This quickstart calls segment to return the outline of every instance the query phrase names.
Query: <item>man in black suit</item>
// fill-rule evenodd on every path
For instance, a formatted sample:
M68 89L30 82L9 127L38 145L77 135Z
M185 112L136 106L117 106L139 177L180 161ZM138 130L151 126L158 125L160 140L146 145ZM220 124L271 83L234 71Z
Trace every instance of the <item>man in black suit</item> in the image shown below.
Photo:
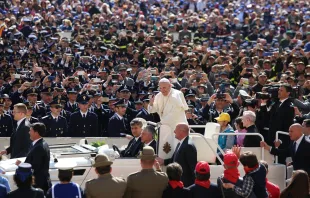
M243 125L246 129L247 133L259 133L259 132L255 125L256 118L256 114L254 112L250 111L245 111L243 112L242 121ZM245 136L244 141L243 143L244 147L259 147L260 145L261 138L258 136Z
M108 136L111 137L125 137L127 133L128 135L130 132L127 119L123 116L125 116L127 107L125 99L122 99L112 104L116 107L114 108L115 114L109 119L108 130Z
M15 105L14 106L13 112L14 118L17 122L17 127L15 132L11 135L10 142L10 146L5 150L0 152L0 155L7 154L11 154L11 158L16 158L23 157L27 156L31 142L29 134L29 124L26 120L26 118L27 108L25 104L19 103Z
M62 109L62 106L59 99L53 101L49 104L50 106L51 113L46 116L42 118L42 121L46 127L46 130L45 137L64 137L68 136L68 127L66 119L62 116L60 116L60 113Z
M143 127L144 124L146 124L146 122L144 119L140 118L134 118L130 123L131 130L133 137L128 144L128 145L125 150L121 151L120 153L122 157L135 157L137 156L139 151L142 146L141 138L141 134Z
M51 182L49 172L50 152L48 144L45 141L42 137L43 137L46 131L46 126L42 123L38 122L31 125L30 126L30 132L29 130L30 137L32 141L32 146L26 158L25 163L28 163L32 165L33 173L33 174L35 178L35 187L40 188L46 193L47 191L51 186ZM18 159L15 165L19 165L21 163Z
M98 137L98 119L96 114L88 111L89 105L88 103L90 98L86 95L82 95L78 98L79 108L80 110L71 114L69 125L69 133L71 137Z
M269 126L269 130L267 143L269 144L273 144L275 140L276 132L279 131L288 131L290 126L294 123L294 108L289 97L292 92L292 88L289 84L284 84L280 86L278 93L278 97L279 101L276 101L272 106L269 112L267 110L266 104L266 100L262 100L261 106L260 110L261 110L265 117L268 117L270 121ZM279 138L282 142L282 143L279 148L284 149L288 147L290 143L288 136L279 134ZM280 164L285 164L285 158L287 157L279 155L278 159Z
M154 150L156 154L157 152L157 144L155 138L154 140L156 132L154 127L150 125L149 125L145 127L142 132L141 137L141 141L143 144L140 150L142 151L144 146L151 146Z
M271 153L271 154L276 155L281 155L287 157L292 157L292 163L294 170L298 170L301 169L305 171L310 175L310 143L307 139L303 133L303 127L299 124L293 124L289 129L289 136L291 140L290 144L287 148L283 149L279 149L274 147L269 146L266 142L261 142L261 147L263 147ZM279 144L277 141L275 144Z
M176 162L181 165L181 166L183 170L183 174L181 179L184 184L185 187L187 187L193 184L194 184L195 178L195 168L197 161L197 152L196 148L189 138L189 128L187 124L182 123L177 125L175 131L174 130L175 136L175 138L179 140L180 142L178 143L172 158L163 160L164 159L158 158L157 157L158 162L162 165L167 165L171 163Z

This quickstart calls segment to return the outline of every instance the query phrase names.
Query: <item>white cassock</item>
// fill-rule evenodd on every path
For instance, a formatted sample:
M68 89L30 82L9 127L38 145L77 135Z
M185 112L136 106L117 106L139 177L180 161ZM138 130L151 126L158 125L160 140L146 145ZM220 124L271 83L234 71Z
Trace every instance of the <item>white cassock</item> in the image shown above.
M148 112L153 113L157 112L159 115L161 120L161 124L159 141L159 145L158 156L164 159L170 158L173 154L176 146L176 140L174 135L174 131L177 124L182 123L187 123L185 111L188 110L188 106L182 92L178 90L172 88L168 96L164 96L161 92L155 96L153 106L148 105Z

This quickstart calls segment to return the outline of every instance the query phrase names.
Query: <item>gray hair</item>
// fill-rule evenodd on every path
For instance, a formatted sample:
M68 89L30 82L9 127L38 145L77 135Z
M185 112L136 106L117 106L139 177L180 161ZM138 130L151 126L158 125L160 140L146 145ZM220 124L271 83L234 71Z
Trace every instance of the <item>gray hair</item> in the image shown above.
M249 122L250 120L253 124L256 120L256 114L254 112L250 111L244 111L243 113L243 117L249 119Z
M146 120L142 118L135 118L130 122L130 126L137 125L141 127L142 128L144 128L147 124Z
M152 134L153 140L155 137L156 131L154 127L150 125L146 125L148 126L145 126L143 130L148 132Z

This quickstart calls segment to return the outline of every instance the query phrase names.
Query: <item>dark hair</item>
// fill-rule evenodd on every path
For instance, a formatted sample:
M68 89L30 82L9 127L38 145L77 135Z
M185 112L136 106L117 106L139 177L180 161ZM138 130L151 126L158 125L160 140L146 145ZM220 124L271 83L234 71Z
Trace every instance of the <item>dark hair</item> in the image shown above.
M39 122L37 122L30 125L30 127L42 137L45 135L46 131L46 127L43 123Z
M261 160L260 163L261 164L266 168L266 169L268 173L268 163L265 161Z
M166 169L166 172L168 176L169 180L171 180L180 181L181 179L181 178L183 171L181 166L177 163L172 163L168 165Z
M243 118L239 117L235 119L235 123L241 128L239 129L245 129L245 127L243 125L242 119Z
M96 167L96 172L97 170L98 174L102 175L108 173L110 173L111 170L111 166L109 164L108 166Z
M29 175L25 180L25 181L20 180L20 178L16 175L18 174L14 174L13 178L18 188L29 188L31 187L33 183L33 179L32 175Z
M240 160L241 164L244 166L248 166L249 168L253 168L258 165L258 161L257 157L254 153L250 151L245 151L247 152L242 153L239 160Z
M310 119L306 119L302 122L304 122L306 127L310 127Z
M281 86L279 86L285 88L286 91L290 93L292 93L292 88L290 84L284 83L285 84L281 84Z
M303 198L308 196L309 194L309 180L307 172L306 172L302 170L295 170L292 179L290 183L281 193L280 198L285 198L289 196L290 195L294 197L295 198Z
M197 180L204 181L206 181L210 179L210 173L203 174L197 173L195 170L195 175Z
M70 182L73 176L73 170L59 170L58 177L61 182Z

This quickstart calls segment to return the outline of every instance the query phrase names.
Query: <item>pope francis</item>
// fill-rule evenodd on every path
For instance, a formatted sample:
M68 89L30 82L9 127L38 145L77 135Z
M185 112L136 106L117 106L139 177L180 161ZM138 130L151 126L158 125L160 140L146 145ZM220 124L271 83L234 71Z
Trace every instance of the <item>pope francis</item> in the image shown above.
M176 144L173 143L176 141L173 131L178 123L187 123L185 111L189 109L188 108L186 101L182 92L178 90L172 88L172 85L168 79L164 78L159 81L160 94L159 93L151 98L148 108L149 113L153 113L157 112L159 115L161 120L161 124L159 142L159 148L158 153L159 157L164 159L172 157Z

